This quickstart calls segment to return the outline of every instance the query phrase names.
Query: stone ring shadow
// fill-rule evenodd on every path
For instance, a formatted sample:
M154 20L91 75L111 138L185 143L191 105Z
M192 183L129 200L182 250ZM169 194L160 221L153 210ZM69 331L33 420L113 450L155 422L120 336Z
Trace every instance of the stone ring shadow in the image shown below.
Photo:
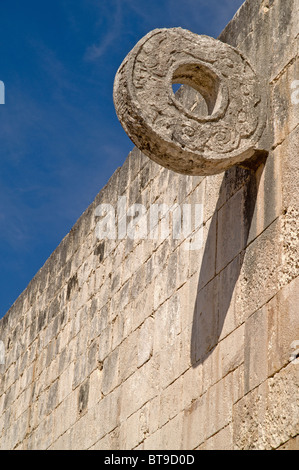
M197 292L193 315L190 351L190 358L193 369L205 361L213 351L217 345L223 329L224 323L232 301L234 291L242 266L256 204L259 184L264 168L266 157L261 159L259 164L247 169L236 166L226 171L219 192L218 199L214 213L212 217L204 249L197 287ZM223 201L230 205L226 214ZM228 213L232 220L224 219ZM230 198L228 193L230 190L233 194ZM241 186L236 189L237 184ZM233 318L228 321L235 321Z

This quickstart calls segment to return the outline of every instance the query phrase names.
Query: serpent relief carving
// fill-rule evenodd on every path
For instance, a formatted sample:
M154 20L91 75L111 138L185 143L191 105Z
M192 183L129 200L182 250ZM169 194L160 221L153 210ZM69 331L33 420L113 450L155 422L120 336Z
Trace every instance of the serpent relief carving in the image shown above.
M193 175L209 175L218 173L253 157L264 129L266 120L264 100L260 81L252 67L238 50L211 37L201 36L180 28L155 29L140 40L124 60L116 74L113 93L115 107L117 115L123 127L135 145L150 158L161 165L179 173ZM206 102L206 115L200 115L187 108L176 97L172 88L173 82L189 85L199 92Z

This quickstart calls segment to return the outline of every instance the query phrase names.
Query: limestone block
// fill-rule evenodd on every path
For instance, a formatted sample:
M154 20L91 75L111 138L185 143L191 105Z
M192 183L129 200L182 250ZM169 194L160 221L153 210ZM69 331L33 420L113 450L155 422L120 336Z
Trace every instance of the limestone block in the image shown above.
M221 40L226 41L233 46L242 45L245 38L249 35L252 30L252 26L254 19L258 16L258 12L260 7L260 1L251 1L249 2L244 2L240 9L236 13L235 17L236 21L230 21L218 38Z
M287 3L283 0L276 0L276 4L270 11L270 16L269 35L272 46L273 55L272 62L273 62L270 79L273 80L284 68L298 53L299 16L299 8L297 0L291 0Z
M108 395L103 398L91 409L87 412L89 413L84 416L89 416L90 421L92 421L94 426L94 443L100 439L105 435L120 425L121 416L120 415L122 400L122 387L117 387ZM132 402L132 396L130 396L131 400ZM128 399L130 397L125 397Z
M238 18L242 26L233 31L229 31L230 24L218 39L222 39L225 32L229 32L225 39L234 46L238 35L238 47L246 56L249 54L251 63L255 68L257 72L269 77L275 77L292 58L296 49L296 31L298 31L297 9L296 0L291 0L287 3L283 0L269 0L260 0L262 1L246 2L239 11L243 14Z
M279 287L282 287L290 282L299 275L299 245L298 241L299 227L299 209L291 206L283 211L283 215L281 217L281 236L282 244L281 248L282 254L281 265L279 271Z
M246 393L257 386L264 381L265 381L268 375L268 359L267 355L268 337L267 308L265 307L256 312L247 319L245 323L245 349L244 353L245 357L244 364L244 373L245 393Z
M18 419L30 406L31 402L31 397L32 393L31 387L28 387L27 389L22 392L15 402L14 406L15 408L14 419Z
M160 408L159 427L161 427L166 423L177 415L181 411L182 407L181 399L182 395L182 390L183 382L182 377L180 377L171 384L161 393Z
M281 143L288 135L292 131L298 126L299 120L299 103L294 98L295 89L291 86L298 79L298 65L299 61L297 56L294 62L287 66L280 77L274 83L272 87L271 94L273 106L274 139L274 145Z
M268 323L268 375L271 376L276 372L289 363L292 354L296 348L291 346L299 340L299 317L298 313L299 295L299 279L298 277L282 289L278 293L267 305Z
M124 328L125 319L123 314L121 314L113 318L113 322L111 326L112 330L112 349L114 349L122 342L125 337L125 333Z
M223 201L221 201L222 191L223 193L222 189L224 186L223 182L224 178L224 174L210 175L203 180L202 185L204 189L203 205L204 213L204 222L205 222L214 216L216 209L220 208L221 205L223 205Z
M233 435L232 426L230 423L229 425L222 429L213 436L208 439L203 445L199 447L199 450L233 450Z
M280 220L276 220L247 248L242 263L240 274L236 288L235 309L237 316L237 323L239 324L274 296L278 288L279 269L281 260Z
M207 392L207 408L205 411L210 417L206 423L206 429L207 437L211 436L221 429L226 426L232 421L233 399L233 378L232 374L228 374L228 375L211 387Z
M277 449L279 450L298 450L299 448L299 436L297 436L289 440L284 444Z
M246 191L245 198L252 201L252 207L250 208L251 218L247 231L247 245L264 231L282 212L282 191L283 187L282 183L281 166L281 160L276 151L270 152L265 163L259 166Z
M252 177L252 170L236 165L229 169L224 174L218 175L213 176L205 179L206 183L209 182L207 186L210 192L209 194L213 197L212 204L211 204L208 196L205 201L205 204L208 210L214 207L218 209L224 205L241 187L248 184L248 180ZM213 187L214 185L214 190L217 194L213 195ZM218 201L216 198L217 195Z
M80 450L89 449L96 442L98 434L96 434L100 432L100 428L99 424L96 419L95 413L93 408L89 413L84 414L80 419L76 421L72 428L71 449L69 450Z
M221 345L221 343L218 343L203 360L201 360L199 364L193 364L193 367L202 367L202 393L205 393L223 377L222 368Z
M85 381L78 389L78 393L77 404L78 414L82 416L86 411L87 413L89 394L89 378L85 380Z
M299 170L298 152L299 140L299 125L286 138L281 145L277 146L274 152L274 156L275 160L280 162L281 166L282 192L282 200L283 210L289 207L299 210L299 176L298 178ZM299 111L299 103L297 106Z
M183 426L183 415L184 414L180 413L168 422L161 429L160 439L161 439L160 443L159 448L164 450L178 450L182 448Z
M87 364L87 357L86 353L82 354L78 357L76 357L73 374L73 384L72 386L74 390L77 386L83 382L86 376Z
M202 395L203 391L203 377L202 379L203 371L203 365L201 364L195 368L191 367L184 373L182 377L183 381L182 386L182 408L184 409L188 408L191 404L195 400Z
M102 388L102 394L106 395L117 386L119 379L119 355L121 349L117 348L109 354L106 358L103 363Z
M1 412L0 421L0 437L1 435L3 430L4 424L4 413L3 406L5 395L6 394L2 394L0 398L0 414Z
M293 356L299 336L298 309L299 244L298 105L294 101L294 81L298 80L298 47L299 3L293 0L247 0L221 36L223 43L176 28L151 32L131 52L116 76L116 106L122 118L133 118L127 125L130 132L137 128L137 143L144 151L134 148L121 169L116 172L0 323L0 339L5 344L5 364L0 366L0 449L201 449L298 449L299 398L298 367ZM142 203L148 209L150 204L203 204L204 244L200 250L184 250L184 239L98 240L95 233L96 222L95 209L101 202L116 205L120 195L127 196L127 204ZM262 148L270 152L257 168L246 159ZM172 82L184 82L175 96L172 91ZM270 125L262 129L265 110ZM246 107L245 117L239 110Z
M185 334L187 330L185 330L175 337L172 343L166 344L155 357L160 357L160 383L162 388L165 388L183 373L189 367L190 359L190 354L188 342L186 343L188 335L190 339L189 330L187 335ZM186 363L186 353L187 355L188 363Z
M59 403L65 399L68 394L72 392L73 375L74 371L74 363L72 362L64 371L59 377L58 386L58 403Z
M256 449L260 450L277 448L292 437L294 437L298 434L299 416L298 412L299 406L298 381L299 377L297 365L289 364L288 366L260 385L247 394L234 405L234 420L233 424L235 449Z
M118 450L119 448L119 435L118 437L119 431L120 433L119 428L116 428L115 430L108 434L107 434L88 449L92 450Z
M225 338L220 342L220 346L221 366L222 375L225 376L239 367L244 361L244 331L245 329L243 324L232 332Z
M154 352L158 352L160 349L169 344L170 345L174 344L177 336L181 331L181 313L179 301L179 297L176 293L168 300L155 312L154 323L154 333L153 337L154 345Z
M73 324L70 322L68 322L60 332L59 338L60 340L59 344L60 350L60 352L66 348L71 338Z
M38 428L31 434L28 444L28 450L45 450L51 445L52 441L53 428L54 424L54 419L52 414L43 419L40 424Z
M125 450L129 450L134 448L135 446L139 444L139 428L138 430L139 422L139 410L121 424L119 433L120 435L120 443L121 449Z
M155 397L157 394L159 389L160 381L159 371L160 365L157 357L153 356L150 360L145 363L141 368L136 370L121 386L121 401L120 418L122 422L124 420L129 416L143 406L148 401Z
M51 385L49 390L48 392L46 408L46 413L48 414L53 412L58 403L58 380Z
M228 335L238 327L242 321L236 303L236 294L238 287L238 280L242 264L243 255L240 255L235 258L219 273L218 296L217 302L218 308L218 331L219 339L226 337Z
M198 284L198 275L196 272L193 276L188 279L182 287L181 286L177 292L179 296L179 303L181 311L181 317L182 325L186 326L192 324L194 314L194 310L196 301Z
M218 173L253 156L264 129L266 107L260 81L248 61L234 48L210 37L197 35L181 28L154 30L141 39L125 59L116 74L114 86L114 101L117 114L125 130L138 148L156 162L169 169L184 174L205 175ZM173 93L171 87L172 83L182 83L193 86L206 101L208 113L200 116L183 106Z
M149 419L147 406L146 405L132 415L125 421L121 424L119 434L119 440L120 448L126 450L132 449L136 447L141 441L143 441L148 434L148 421Z
M218 278L215 277L202 289L198 292L194 309L194 315L192 325L192 331L190 348L191 352L191 359L193 366L199 361L203 361L211 352L217 343L218 337L218 318L217 304L215 301L217 294Z
M17 369L14 364L12 364L6 372L5 379L5 387L6 391L10 390L15 380L15 374L16 370L18 370L18 366Z
M237 368L237 369L233 371L232 376L233 374L233 403L235 403L239 400L244 396L244 363Z
M253 390L238 402L234 406L234 415L233 428L235 449L239 450L240 449L244 450L259 449L261 450L265 448L263 444L260 440L260 436L261 432L259 423L263 421L265 413L266 403L266 382L259 387Z
M161 449L161 437L162 433L161 429L158 429L158 430L146 438L144 442L144 446L143 449L146 450L157 450Z
M190 260L188 255L188 251L185 248L184 243L178 247L176 251L177 251L177 263L179 267L180 268L176 270L176 287L177 289L184 285L189 276L191 276L191 273L189 273L190 264Z
M72 431L73 430L69 429L52 444L49 448L49 450L67 450L71 449L72 436L71 438Z
M154 326L154 322L153 318L149 317L145 321L142 325L138 333L137 361L137 367L141 366L148 360L149 360L153 353Z
M119 348L119 379L121 382L126 380L137 368L138 356L138 344L139 332L140 331L136 330L130 334L122 343Z
M14 448L16 448L17 444L22 443L24 443L25 437L28 431L29 425L28 425L30 417L29 410L26 410L18 419L16 423L14 425Z
M89 390L88 407L91 408L97 404L100 400L102 397L101 389L102 379L102 371L100 367L99 367L93 371L90 376Z
M207 395L205 394L192 403L190 407L186 408L183 413L183 442L182 449L194 449L206 439L207 433L206 427L208 418L207 401Z
M130 301L135 299L144 289L145 287L145 270L144 265L141 265L134 273L132 277L131 286L129 297Z
M6 392L4 398L3 407L3 411L8 409L13 402L15 398L15 389L14 385L11 385L9 389Z
M126 309L124 314L126 314L126 321L125 328L127 333L136 328L140 326L144 321L147 318L153 313L154 309L154 294L156 286L154 281L147 286L147 287L133 302L129 304Z
M53 442L60 436L64 434L67 430L71 429L72 425L75 423L78 418L78 415L76 411L77 395L77 391L74 391L64 399L56 408L53 413L54 418L53 435Z
M216 272L220 271L234 258L238 255L243 248L245 243L243 209L243 191L240 190L231 198L229 200L218 212L217 249ZM239 221L238 226L235 225L234 221Z
M291 437L295 437L299 432L299 376L298 365L291 364L268 380L269 386L267 404L267 410L265 426L265 438L270 448L276 448Z

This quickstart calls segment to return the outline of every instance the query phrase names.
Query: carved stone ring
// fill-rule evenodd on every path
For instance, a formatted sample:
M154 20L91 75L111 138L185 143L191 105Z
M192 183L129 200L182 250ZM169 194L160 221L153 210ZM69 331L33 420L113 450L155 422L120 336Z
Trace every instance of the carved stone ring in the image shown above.
M253 157L265 126L265 108L260 81L250 64L238 50L211 37L201 36L180 28L154 30L141 39L124 60L116 74L113 93L116 112L123 127L135 145L145 154L159 164L176 172L193 175L209 175L221 172L236 164L240 163ZM176 97L172 88L174 82L191 86L202 96L206 103L206 114L202 115L182 104Z

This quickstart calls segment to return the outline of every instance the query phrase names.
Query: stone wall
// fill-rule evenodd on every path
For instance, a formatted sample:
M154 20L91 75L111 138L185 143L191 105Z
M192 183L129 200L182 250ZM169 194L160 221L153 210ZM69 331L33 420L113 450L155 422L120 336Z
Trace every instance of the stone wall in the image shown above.
M299 3L295 0L247 0L219 38L238 48L269 83L269 125L270 153L267 160L254 169L235 167L220 175L204 177L183 176L164 169L134 149L120 169L116 172L0 322L0 340L4 342L5 364L0 366L0 449L299 449L299 367L293 353L299 338L299 280L298 276L299 190L299 107L295 81L299 80L298 57ZM96 235L96 209L101 202L116 205L120 196L126 196L128 205L141 202L147 208L154 203L203 204L203 247L199 250L186 250L184 239L132 240L128 237L112 240L99 240ZM191 107L194 96L187 88L181 98Z

